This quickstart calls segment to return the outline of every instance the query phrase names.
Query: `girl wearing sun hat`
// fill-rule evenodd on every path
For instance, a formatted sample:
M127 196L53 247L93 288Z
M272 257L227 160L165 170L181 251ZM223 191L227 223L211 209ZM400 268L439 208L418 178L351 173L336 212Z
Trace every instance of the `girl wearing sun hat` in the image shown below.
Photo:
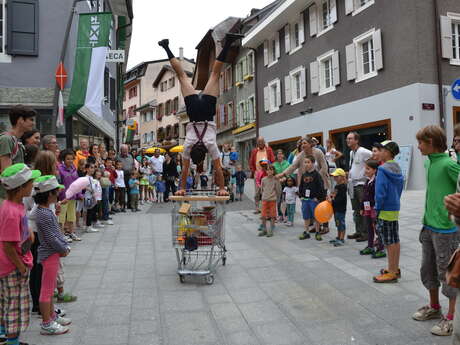
M57 217L50 208L50 205L57 203L58 193L65 187L59 184L54 175L45 175L36 179L34 186L34 201L38 206L35 212L37 231L40 242L38 250L38 263L41 263L43 268L41 288L39 301L42 318L41 329L41 334L46 335L57 335L66 333L70 330L66 326L70 324L71 320L58 315L54 312L53 293L56 287L57 276L60 264L60 257L66 257L70 251L70 248L60 229Z
M32 170L22 163L18 163L6 168L0 176L1 185L7 191L7 198L0 207L0 292L2 290L0 308L0 342L5 340L10 344L19 345L19 335L28 328L30 317L29 306L30 302L29 293L29 274L33 261L30 249L33 239L29 230L23 202L23 198L31 195L34 179L40 176L40 171Z

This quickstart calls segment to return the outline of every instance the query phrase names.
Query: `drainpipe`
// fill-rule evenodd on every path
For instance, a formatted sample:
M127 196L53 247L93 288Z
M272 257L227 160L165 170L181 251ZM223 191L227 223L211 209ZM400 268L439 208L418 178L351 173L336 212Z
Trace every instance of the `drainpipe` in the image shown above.
M254 69L255 73L254 77L255 87L255 106L256 126L256 140L259 136L259 115L258 108L259 110L258 101L259 98L258 93L258 86L257 67L257 50L254 48L248 48L253 51L254 55Z
M433 0L433 1L435 28L436 55L437 75L438 90L439 104L439 117L440 125L444 130L446 129L445 112L445 100L443 86L442 52L441 39L441 34L439 8L438 0Z

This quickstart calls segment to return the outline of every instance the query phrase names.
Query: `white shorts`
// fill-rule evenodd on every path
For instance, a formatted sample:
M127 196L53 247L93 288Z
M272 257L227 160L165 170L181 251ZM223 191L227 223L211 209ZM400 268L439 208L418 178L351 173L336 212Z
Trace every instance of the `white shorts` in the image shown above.
M186 131L186 136L184 144L184 150L182 156L186 159L191 159L190 153L193 146L198 142L198 138L193 127L194 123L199 133L202 133L206 122L199 122L191 123L191 122L187 124ZM203 142L207 149L209 154L213 160L220 159L220 152L217 145L216 140L217 131L216 130L216 124L213 122L208 122L207 130L203 138Z

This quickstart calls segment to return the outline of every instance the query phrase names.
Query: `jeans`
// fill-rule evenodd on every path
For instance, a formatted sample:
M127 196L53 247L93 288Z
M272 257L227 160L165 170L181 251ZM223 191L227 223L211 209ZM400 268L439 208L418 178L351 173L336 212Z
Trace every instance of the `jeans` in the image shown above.
M363 203L364 185L360 185L354 187L353 199L351 199L353 212L353 218L355 225L356 233L360 235L363 238L367 239L368 235L367 233L367 229L364 225L364 217L360 214L361 208L361 204Z
M37 262L38 254L38 248L40 244L37 232L35 232L35 240L32 245L31 250L33 257L33 266L30 273L30 278L29 282L30 292L32 299L34 312L39 310L39 298L41 289L42 271L42 265Z
M103 188L102 189L102 220L106 221L109 217L109 213L110 209L109 204L109 187L105 187Z
M124 171L124 176L125 184L126 188L125 189L127 200L126 204L128 208L131 208L131 198L129 184L130 174L132 173Z
M115 191L112 185L111 187L110 185L109 190L109 203L112 204L114 203L115 199Z
M296 204L286 204L286 209L287 217L289 222L292 223L294 222L294 218L295 214Z
M176 192L176 188L175 181L171 178L167 177L165 183L166 187L166 191L164 193L164 201L168 201L169 199L169 195L170 193L174 195Z

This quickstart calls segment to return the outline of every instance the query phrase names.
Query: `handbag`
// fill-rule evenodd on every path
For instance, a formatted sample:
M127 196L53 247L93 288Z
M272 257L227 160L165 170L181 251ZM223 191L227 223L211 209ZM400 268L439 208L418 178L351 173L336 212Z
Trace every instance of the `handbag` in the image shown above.
M460 249L457 249L451 257L447 268L446 279L447 284L452 287L456 288L460 288Z
M88 176L90 182L89 186L90 186L91 195L90 196L86 196L85 194L84 201L84 207L87 209L92 209L95 205L96 207L97 202L96 197L95 199L93 188L92 189L91 177Z

